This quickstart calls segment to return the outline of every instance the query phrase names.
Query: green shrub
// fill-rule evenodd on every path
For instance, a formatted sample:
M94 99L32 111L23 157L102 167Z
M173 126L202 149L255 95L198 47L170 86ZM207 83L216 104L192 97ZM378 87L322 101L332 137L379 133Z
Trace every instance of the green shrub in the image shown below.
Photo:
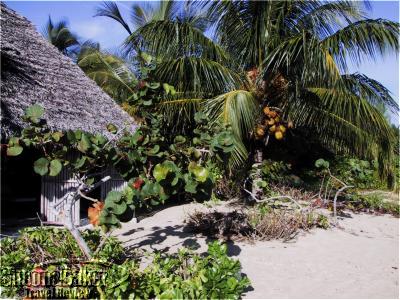
M383 182L379 179L378 168L378 163L375 161L368 161L355 158L344 157L338 156L331 164L332 173L337 175L344 180L349 184L353 185L359 188L380 188L384 187Z
M79 248L69 232L64 229L47 227L23 229L16 239L8 238L1 240L1 296L11 298L35 297L44 298L89 298L118 299L135 298L139 299L158 298L181 298L202 299L211 298L238 299L250 281L239 273L241 268L239 261L229 258L226 252L226 246L216 242L209 244L207 255L201 256L183 248L176 255L158 254L149 254L151 263L144 269L139 268L141 260L131 258L116 238L108 238L101 249L91 261L85 261ZM83 235L90 248L95 249L100 241L100 231L86 231ZM53 282L49 285L33 285L32 277L42 272ZM12 285L16 279L15 274L26 275L21 284ZM96 279L92 274L100 274Z
M358 211L365 211L369 212L369 211L381 213L387 213L392 214L395 216L400 216L400 204L397 200L396 202L390 201L386 201L381 194L375 193L372 194L364 195L359 195L353 196L351 200L348 204L347 207L353 210Z
M287 181L291 167L290 165L285 163L281 161L275 161L268 159L269 160L264 160L261 167L262 175L263 180L264 180L269 183L278 183L283 181Z

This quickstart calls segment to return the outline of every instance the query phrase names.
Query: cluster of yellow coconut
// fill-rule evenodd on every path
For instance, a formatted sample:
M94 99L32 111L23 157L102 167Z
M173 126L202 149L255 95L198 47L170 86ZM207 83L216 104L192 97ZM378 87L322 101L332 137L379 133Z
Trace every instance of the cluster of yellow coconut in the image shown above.
M265 113L265 118L263 118L262 124L258 124L255 131L255 135L256 139L262 139L268 132L271 136L272 134L278 140L284 139L283 138L286 131L286 127L285 126L281 120L281 118L277 111L274 110L267 106L263 109L264 115Z

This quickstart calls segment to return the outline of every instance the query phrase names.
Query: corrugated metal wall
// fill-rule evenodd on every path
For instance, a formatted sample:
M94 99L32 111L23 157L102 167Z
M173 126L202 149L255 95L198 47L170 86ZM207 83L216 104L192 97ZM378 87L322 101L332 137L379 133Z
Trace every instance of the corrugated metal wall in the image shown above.
M65 197L67 193L73 191L78 185L77 181L72 176L71 172L64 168L59 175L54 177L46 176L42 176L41 197L41 215L46 218L47 222L62 224L63 222L63 217L62 212L64 211L65 203ZM112 190L122 191L127 186L127 182L122 179L117 172L112 169L108 169L103 172L102 177L111 176L111 179L101 186L101 200L104 200L108 192ZM79 225L80 219L80 201L77 201L73 208L74 216L75 225Z
M72 178L72 174L65 168L63 168L59 175L54 177L48 176L42 176L41 197L41 212L43 216L47 219L47 222L63 223L63 217L62 213L65 207L65 197L67 193L73 191L78 185L77 181ZM74 216L75 224L79 224L79 219L80 203L78 200L74 206Z
M111 179L104 183L101 188L101 198L103 201L106 197L108 192L113 190L118 191L122 191L127 185L127 183L114 169L110 168L106 170L103 173L102 177L109 176L111 176Z

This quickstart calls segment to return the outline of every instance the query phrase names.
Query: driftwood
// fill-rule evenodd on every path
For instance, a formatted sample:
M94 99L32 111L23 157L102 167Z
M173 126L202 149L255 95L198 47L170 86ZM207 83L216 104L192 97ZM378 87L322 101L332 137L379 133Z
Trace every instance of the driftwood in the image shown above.
M244 183L244 187L243 189L252 199L258 203L268 202L269 201L277 199L288 199L294 203L300 209L302 209L302 206L292 197L287 195L283 195L266 198L262 199L258 199L255 194L245 188L245 185L248 179L249 178L247 178Z
M73 214L73 207L76 202L83 196L83 198L93 201L97 200L84 195L84 193L87 193L93 190L110 179L112 177L108 176L102 179L98 182L88 187L84 182L85 177L79 179L80 184L74 191L67 194L65 198L66 206L64 213L64 225L70 232L74 238L87 259L91 259L92 255L91 251L82 236L78 228L74 223ZM101 241L98 248L104 244L104 241Z
M329 200L332 191L334 187L332 180L338 182L341 186L336 192L333 201L333 209L334 225L337 225L337 200L340 193L349 188L354 187L351 185L349 185L332 174L329 168L327 170L328 176L324 175L321 185L317 194L310 198L311 200L318 196L318 199L323 199L323 203L326 204ZM301 206L298 201L297 201L292 197L288 195L283 195L271 197L267 198L259 199L256 194L246 189L246 184L249 179L248 177L244 182L243 189L252 199L258 203L266 202L277 199L287 199L294 203L300 210L306 209ZM325 188L323 187L325 183Z

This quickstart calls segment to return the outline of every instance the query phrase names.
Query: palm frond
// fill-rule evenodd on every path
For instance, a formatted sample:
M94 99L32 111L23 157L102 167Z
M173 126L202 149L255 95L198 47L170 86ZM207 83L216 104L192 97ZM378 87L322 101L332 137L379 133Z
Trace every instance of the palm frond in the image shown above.
M320 140L324 144L334 151L341 153L346 153L363 157L374 158L378 158L382 161L389 162L392 160L392 146L386 142L392 140L392 133L389 124L380 112L369 101L358 96L349 91L327 88L315 87L317 88L309 88L301 101L296 101L292 102L289 110L290 117L295 120L297 126L305 126L312 129ZM382 173L389 172L388 166L381 163Z
M78 50L77 48L79 45L78 36L71 32L68 26L68 22L65 20L61 20L56 23L52 22L50 15L48 21L42 31L42 33L47 40L53 45L61 52L66 55L70 56L74 56Z
M113 19L122 25L129 34L133 33L132 32L129 26L123 18L118 6L115 2L110 1L106 1L101 4L101 5L97 7L95 16L103 16L108 17Z
M375 59L379 56L384 55L390 51L394 51L397 53L399 49L399 44L398 40L399 34L399 23L381 19L374 20L370 19L366 19L351 24L342 29L338 30L337 32L321 41L321 45L328 50L334 57L336 62L342 71L346 72L348 60L351 60L353 63L358 64L367 58Z
M144 4L146 5L140 5L135 3L132 7L131 15L131 19L135 29L136 29L143 26L149 22L150 22L153 11L151 6L146 3Z
M155 72L157 79L162 82L167 82L175 87L179 91L186 92L184 93L190 92L198 94L200 93L207 97L213 96L231 90L238 88L243 85L243 81L239 74L219 63L215 61L197 57L184 57L175 59L162 61L159 65Z
M227 61L227 55L223 49L208 38L199 30L193 27L188 23L182 23L175 21L166 20L164 21L153 21L140 28L131 35L125 42L127 51L134 50L138 48L150 53L162 59L175 58L186 56L196 56L211 59L217 61Z
M264 75L278 71L284 71L293 78L297 78L301 83L302 86L308 86L311 84L326 84L335 85L340 78L340 71L334 59L328 49L321 46L318 39L308 36L304 31L280 43L281 44L271 51L264 62Z
M243 162L243 160L247 158L247 151L244 142L254 127L260 113L259 104L251 92L243 90L233 90L212 99L206 100L204 103L204 112L215 122L219 122L222 124L231 126L235 139L235 143L234 160L236 163Z
M201 98L181 98L182 94L178 93L176 96L170 99L164 99L158 106L159 111L165 116L169 124L170 128L179 132L186 132L186 130L192 130L191 126L193 123L195 113L201 110L202 104L205 100Z
M310 11L304 14L300 17L296 16L293 23L292 30L295 34L304 30L309 31L319 37L326 37L332 35L338 30L350 24L363 18L365 18L366 14L360 1L334 1L336 2L319 3Z
M379 82L369 77L364 74L355 73L353 74L346 74L342 75L342 80L344 84L348 90L352 91L352 93L369 101L372 105L377 106L381 104L390 109L393 113L398 113L399 109L399 105L396 100L392 98L391 92L384 86Z
M78 64L88 77L92 79L107 93L118 102L123 102L131 95L134 93L134 87L137 82L137 78L127 65L124 60L114 55L103 53L98 49L95 48L85 47L78 56Z

